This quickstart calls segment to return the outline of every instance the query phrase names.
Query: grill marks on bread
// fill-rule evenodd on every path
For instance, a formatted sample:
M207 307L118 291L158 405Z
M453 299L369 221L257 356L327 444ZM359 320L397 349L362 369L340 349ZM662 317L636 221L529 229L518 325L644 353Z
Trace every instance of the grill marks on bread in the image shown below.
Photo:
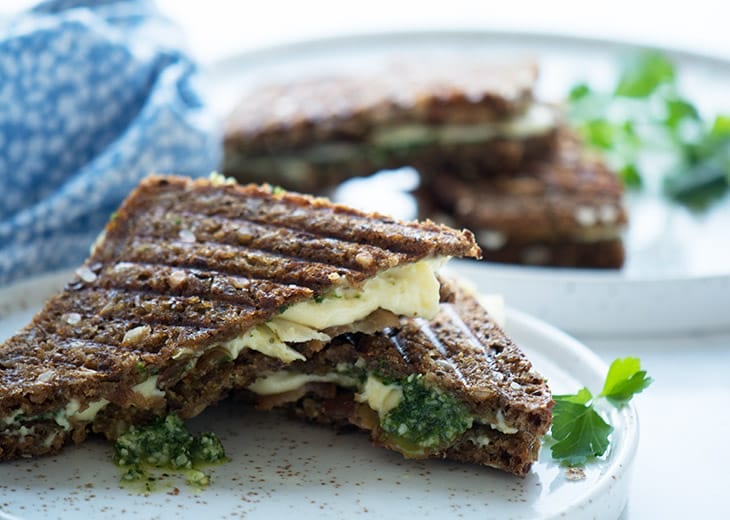
M381 215L363 213L319 199L293 194L275 194L269 187L217 185L207 180L157 176L146 178L124 203L75 279L60 294L52 297L31 324L0 347L0 416L22 405L35 413L55 410L77 394L76 384L86 383L82 394L90 400L109 397L106 382L129 387L176 364L173 357L182 347L198 353L273 317L286 306L300 302L344 283L359 284L386 268L432 256L479 256L479 251L470 232L461 232L431 223L402 223ZM30 407L27 397L35 396Z
M449 446L425 450L422 455L406 454L412 456L443 458L496 467L524 477L538 456L540 437L546 433L551 423L552 395L545 379L535 371L526 356L505 334L474 296L453 281L443 280L442 285L440 311L434 319L402 318L398 328L371 335L354 334L338 337L326 348L305 361L298 361L285 369L295 373L320 374L332 373L341 364L352 364L362 358L366 370L386 379L399 380L413 374L422 374L427 383L441 389L461 402L485 423L476 422ZM401 451L396 443L380 430L378 419L374 412L363 415L363 405L358 404L351 389L334 389L334 384L314 386L274 396L256 396L259 406L287 406L306 419L340 427L354 425L370 431L373 443ZM517 430L513 433L502 433L489 424L501 424Z
M552 396L545 379L536 372L523 352L512 342L473 296L451 282L449 288L453 301L441 303L438 315L432 320L403 318L398 330L391 334L358 337L356 348L365 355L365 360L376 364L381 358L388 361L382 364L394 373L388 375L401 377L412 373L421 374L430 382L466 403L478 416L494 419L500 410L505 421L522 431L538 437L548 430L551 420Z

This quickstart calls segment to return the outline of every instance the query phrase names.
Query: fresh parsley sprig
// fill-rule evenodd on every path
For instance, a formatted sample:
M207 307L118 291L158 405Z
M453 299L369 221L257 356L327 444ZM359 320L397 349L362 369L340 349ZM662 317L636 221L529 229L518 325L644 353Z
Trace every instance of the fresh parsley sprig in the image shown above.
M682 95L678 86L676 65L665 55L658 52L643 52L633 56L626 62L613 91L601 91L581 82L570 90L567 101L569 119L588 145L600 151L628 188L638 189L647 184L646 177L653 164L658 173L665 194L675 200L697 209L705 207L712 201L730 192L730 116L721 114L709 119L703 117L692 101Z
M595 404L598 399L604 399L617 408L621 408L627 404L635 394L640 393L651 384L652 380L640 366L640 359L632 357L617 359L611 364L601 393L594 397L588 388L584 387L575 394L554 396L553 421L551 433L554 442L551 447L552 457L571 467L583 465L593 458L602 456L608 448L610 435L614 427L608 423L595 408Z

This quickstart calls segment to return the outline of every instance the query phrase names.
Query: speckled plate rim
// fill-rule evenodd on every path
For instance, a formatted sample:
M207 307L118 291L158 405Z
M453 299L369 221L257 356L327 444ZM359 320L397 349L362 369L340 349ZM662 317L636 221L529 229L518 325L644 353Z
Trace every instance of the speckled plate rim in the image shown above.
M453 261L453 268L472 280L480 291L502 293L511 304L560 328L582 337L625 338L647 337L690 336L730 331L730 324L726 309L730 307L730 276L717 276L700 279L656 280L628 280L592 273L581 273L574 270L523 268L465 261Z
M639 443L640 432L638 414L634 404L630 404L620 410L603 408L602 411L609 414L613 425L621 424L621 427L616 429L611 440L611 462L601 479L590 493L576 497L574 502L564 513L577 513L580 517L591 518L585 504L598 504L596 509L615 507L614 500L621 501L620 514L628 501L630 476ZM602 388L608 367L595 353L577 339L536 317L508 306L505 330L509 331L511 321L519 322L522 333L510 336L518 343L534 344L532 338L524 337L530 334L551 342L550 350L555 354L560 350L561 367L570 373L593 374L592 381L583 381L592 392Z
M632 404L620 410L605 410L617 427L613 434L611 447L607 459L609 464L603 468L599 480L588 490L571 498L561 509L550 514L545 518L617 518L624 509L628 500L631 471L639 439L639 425L637 411ZM507 306L505 329L518 344L525 344L527 353L548 361L564 373L576 378L579 382L593 389L600 389L607 370L606 364L586 346L574 338L543 321ZM40 302L61 288L71 275L71 271L61 271L47 274L17 283L0 289L0 320L10 312L29 311L38 307ZM0 520L21 520L17 516L4 512L0 508ZM24 323L18 323L17 328L23 327Z

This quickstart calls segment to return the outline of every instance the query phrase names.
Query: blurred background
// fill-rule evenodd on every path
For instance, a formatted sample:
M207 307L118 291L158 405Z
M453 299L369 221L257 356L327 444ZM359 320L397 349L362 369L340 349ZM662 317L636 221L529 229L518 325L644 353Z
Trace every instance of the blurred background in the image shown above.
M482 29L549 33L624 40L640 44L673 47L721 56L730 57L730 32L727 27L730 4L721 0L699 0L679 2L620 0L609 2L592 2L568 0L544 1L510 0L505 2L490 0L451 0L444 2L373 0L366 2L346 2L331 0L310 0L306 2L275 0L254 3L219 0L195 1L158 0L157 5L185 30L191 53L203 62L211 62L242 51L262 46L298 40L365 32L422 29ZM36 3L27 0L3 0L0 4L0 19Z
M658 384L648 392L642 414L642 438L651 439L640 448L629 509L631 518L701 516L716 516L720 506L727 510L725 461L718 460L718 448L728 439L728 421L716 411L725 408L730 392L727 382L728 336L710 336L710 332L728 329L727 309L730 304L730 248L725 246L730 225L730 195L723 207L697 215L647 199L643 206L632 206L633 227L629 236L630 264L615 276L542 273L495 271L492 279L483 278L491 291L506 294L509 304L527 310L573 333L600 333L590 344L607 363L617 356L640 355ZM448 0L439 2L384 0L353 2L329 0L244 2L157 0L157 7L184 31L184 48L207 71L209 104L223 100L219 114L229 108L230 94L216 89L225 87L228 69L242 76L262 65L254 59L225 66L225 60L255 49L300 41L341 36L405 31L476 30L509 33L556 35L614 41L730 59L729 3L721 0L663 1L619 0L607 1ZM697 89L688 88L692 100L700 109L713 98L720 113L730 114L730 67L716 60L698 59L682 55L677 63L697 61L689 76L700 84ZM0 0L0 23L34 4L28 0ZM577 68L580 75L601 64L595 47L569 50L588 56L589 62ZM697 437L697 424L702 424L703 442L682 442ZM528 43L548 42L539 49L548 53L549 39L530 38ZM666 422L681 409L687 420ZM567 93L569 85L562 81L556 92ZM674 331L683 331L688 336L665 337ZM237 94L238 83L232 82L232 94ZM616 330L626 335L614 338ZM487 272L481 264L479 276Z

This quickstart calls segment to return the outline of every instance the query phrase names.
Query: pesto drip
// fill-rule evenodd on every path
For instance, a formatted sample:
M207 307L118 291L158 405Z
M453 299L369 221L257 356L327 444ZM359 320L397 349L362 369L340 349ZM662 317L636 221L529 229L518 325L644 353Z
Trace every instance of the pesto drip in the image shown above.
M181 419L172 414L164 418L159 418L150 424L142 427L132 427L129 431L118 438L114 445L114 462L123 469L122 481L129 483L145 483L145 491L152 491L152 483L159 479L152 474L151 469L165 470L184 474L188 484L203 487L209 483L210 476L200 470L201 466L228 461L221 442L215 434L207 432L195 436L191 434ZM168 478L168 472L161 475Z

